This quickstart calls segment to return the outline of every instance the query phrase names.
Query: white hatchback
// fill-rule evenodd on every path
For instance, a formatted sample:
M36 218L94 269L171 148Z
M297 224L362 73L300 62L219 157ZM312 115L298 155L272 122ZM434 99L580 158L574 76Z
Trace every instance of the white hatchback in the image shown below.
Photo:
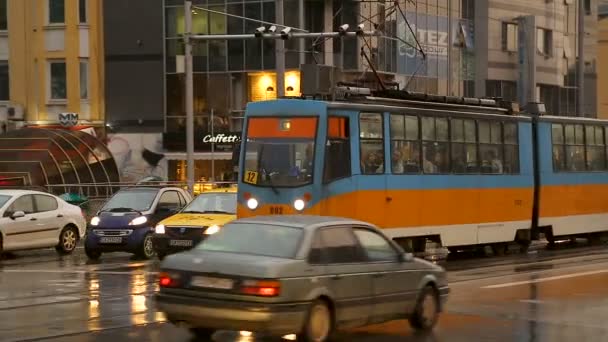
M70 204L55 196L44 192L21 190L0 190L0 252L55 247L59 254L70 254L76 247L78 240L86 234L86 220L80 208Z

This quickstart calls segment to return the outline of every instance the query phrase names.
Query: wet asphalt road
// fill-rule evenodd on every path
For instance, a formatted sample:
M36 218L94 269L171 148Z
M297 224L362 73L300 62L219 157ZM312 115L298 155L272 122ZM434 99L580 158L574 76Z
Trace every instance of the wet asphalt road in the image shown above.
M409 328L407 322L399 321L342 333L338 337L338 341L594 341L608 341L608 246L601 246L549 251L541 250L514 256L454 260L447 263L452 290L446 312L432 335L416 335ZM187 331L166 323L162 314L156 312L152 297L157 288L156 279L157 262L145 262L134 260L125 254L104 255L101 262L95 263L88 262L81 248L73 255L59 258L53 250L25 252L0 260L0 341L24 341L35 340L77 342L100 341L194 341ZM238 333L222 332L213 337L215 341L255 341L261 338L241 337Z

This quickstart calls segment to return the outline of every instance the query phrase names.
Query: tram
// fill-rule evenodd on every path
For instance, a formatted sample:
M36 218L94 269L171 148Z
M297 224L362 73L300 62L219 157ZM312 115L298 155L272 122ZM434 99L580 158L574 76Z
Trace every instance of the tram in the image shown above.
M542 233L551 243L560 237L582 236L596 238L608 233L608 181L607 146L608 121L590 119L555 117L538 113L520 113L517 104L490 99L450 98L394 91L375 92L358 89L357 94L326 101L306 99L281 99L251 103L246 107L242 144L240 148L237 216L301 214L347 217L374 223L406 249L421 253L430 239L451 250L467 247L491 246L500 254L510 244L518 244L524 249ZM341 91L348 96L349 87Z

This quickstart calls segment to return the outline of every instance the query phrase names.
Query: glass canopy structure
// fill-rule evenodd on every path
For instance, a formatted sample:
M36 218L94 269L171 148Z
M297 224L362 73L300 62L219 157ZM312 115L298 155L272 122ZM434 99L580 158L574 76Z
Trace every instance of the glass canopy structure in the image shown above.
M0 135L0 185L33 188L37 187L56 194L75 193L89 197L106 196L114 191L109 187L109 183L120 183L119 173L115 162L108 148L99 140L88 133L72 130L35 128L24 128Z

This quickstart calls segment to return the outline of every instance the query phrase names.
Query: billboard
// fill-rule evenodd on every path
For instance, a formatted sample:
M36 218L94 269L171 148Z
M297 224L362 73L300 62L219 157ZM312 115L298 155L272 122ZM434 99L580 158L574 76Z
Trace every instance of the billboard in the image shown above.
M443 16L433 16L407 12L406 16L409 27L401 15L397 15L397 37L401 40L398 44L397 55L397 72L401 74L423 76L444 79L448 79L448 57L450 47L466 48L468 50L473 50L473 29L471 21L457 18L456 19ZM416 43L416 37L426 55L425 60ZM452 25L451 36L449 30L449 25ZM456 53L460 53L461 49L455 49Z

